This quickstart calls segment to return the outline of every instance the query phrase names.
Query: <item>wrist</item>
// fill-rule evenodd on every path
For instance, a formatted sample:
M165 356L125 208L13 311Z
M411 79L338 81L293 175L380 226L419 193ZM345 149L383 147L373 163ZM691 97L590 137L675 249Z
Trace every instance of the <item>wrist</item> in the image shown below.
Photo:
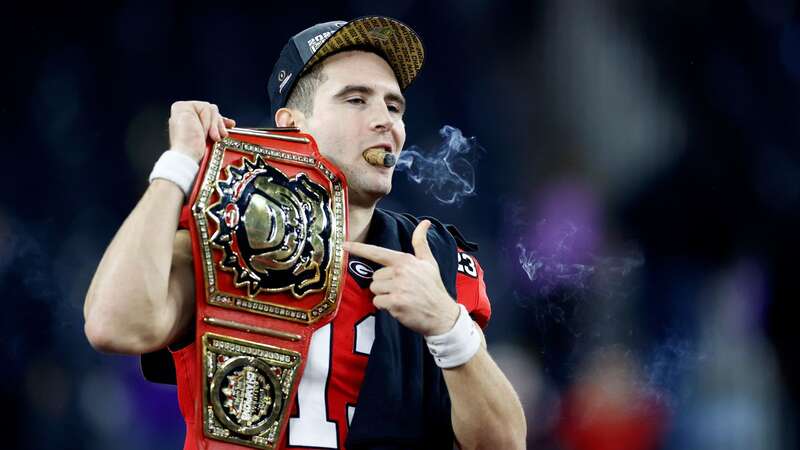
M194 182L196 176L199 170L199 165L194 159L185 152L174 149L170 149L163 153L154 166L149 178L150 183L157 179L165 180L178 186L187 198L190 195Z
M438 366L445 369L461 366L470 360L480 348L481 338L471 318L463 305L459 304L457 306L459 313L454 325L447 332L437 335L425 336L425 340L429 350Z
M457 303L448 297L445 302L446 307L442 313L437 316L439 320L435 326L430 329L424 336L439 335L444 334L453 328L459 317L460 313L460 309Z
M201 150L195 149L195 146L186 145L180 144L172 145L172 143L167 151L170 151L178 153L187 157L199 164L204 154L205 149L203 146Z

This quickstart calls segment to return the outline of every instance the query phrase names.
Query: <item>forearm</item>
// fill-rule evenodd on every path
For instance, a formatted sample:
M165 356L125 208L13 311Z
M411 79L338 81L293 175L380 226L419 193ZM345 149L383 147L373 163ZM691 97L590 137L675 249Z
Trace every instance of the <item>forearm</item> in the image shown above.
M86 321L86 334L93 346L105 351L135 353L147 350L152 342L165 339L159 333L169 332L168 327L159 325L175 319L164 315L167 296L175 235L184 194L176 185L157 178L148 188L142 198L120 228L103 256L90 285L84 305L84 317Z
M525 449L526 424L523 409L513 387L499 368L483 346L466 364L452 369L443 369L444 378L449 391L452 407L452 422L454 431L461 449Z

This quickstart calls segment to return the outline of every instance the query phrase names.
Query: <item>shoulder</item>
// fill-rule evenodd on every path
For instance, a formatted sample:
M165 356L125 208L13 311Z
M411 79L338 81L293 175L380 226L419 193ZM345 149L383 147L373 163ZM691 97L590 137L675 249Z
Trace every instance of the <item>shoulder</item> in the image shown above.
M478 244L467 239L455 225L444 223L434 217L426 216L418 217L410 214L376 209L381 214L397 223L398 227L413 231L417 224L426 219L431 221L432 225L429 233L434 232L433 236L429 235L429 242L433 245L438 241L447 241L450 261L456 260L456 266L449 268L456 273L455 277L456 297L457 301L465 306L474 320L483 328L485 328L491 315L491 307L484 280L484 271L477 257L472 252L478 251ZM447 270L441 265L443 258L437 258L440 262L440 270Z
M429 232L433 232L442 237L453 241L458 249L470 252L478 251L478 247L477 243L467 240L455 225L445 223L434 217L430 216L415 216L409 213L402 213L385 209L376 208L376 214L382 215L386 218L394 220L400 227L412 230L423 220L429 220L432 226Z

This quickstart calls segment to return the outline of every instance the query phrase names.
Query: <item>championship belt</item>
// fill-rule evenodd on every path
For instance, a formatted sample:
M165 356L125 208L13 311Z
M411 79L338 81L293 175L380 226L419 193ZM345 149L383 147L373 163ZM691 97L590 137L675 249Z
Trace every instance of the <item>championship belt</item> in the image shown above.
M334 318L343 289L346 263L343 243L347 236L347 195L345 178L335 166L321 156L312 137L292 129L249 129L233 128L226 138L207 149L190 201L192 217L191 233L196 281L196 340L198 344L197 373L201 376L198 392L203 398L194 402L196 422L192 435L201 442L198 448L227 449L250 447L264 449L275 449L284 437L313 332Z

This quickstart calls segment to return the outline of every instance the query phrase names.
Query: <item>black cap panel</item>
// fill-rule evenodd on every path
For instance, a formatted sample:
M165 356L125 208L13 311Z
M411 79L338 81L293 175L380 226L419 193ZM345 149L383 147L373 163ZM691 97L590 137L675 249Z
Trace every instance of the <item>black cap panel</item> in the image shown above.
M296 46L287 44L283 49L279 58L274 67L267 86L271 107L271 118L274 122L274 116L277 110L285 105L289 94L292 90L304 66L304 62L301 57Z
M297 48L303 62L307 63L324 43L343 26L348 22L343 21L332 21L313 26L295 35L292 40Z

